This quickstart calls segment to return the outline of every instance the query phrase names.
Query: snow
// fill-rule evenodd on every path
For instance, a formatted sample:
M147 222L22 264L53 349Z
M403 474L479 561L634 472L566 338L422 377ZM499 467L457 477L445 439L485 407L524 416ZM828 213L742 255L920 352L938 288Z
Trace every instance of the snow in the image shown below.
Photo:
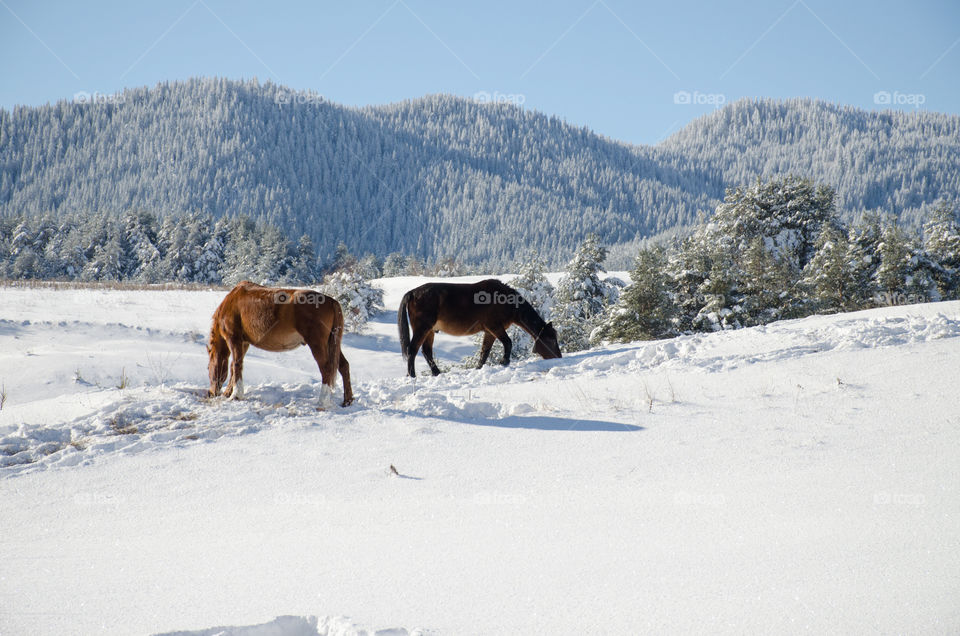
M401 295L427 278L380 279L388 311L373 318L364 334L344 338L358 402L346 409L321 399L319 375L307 350L277 354L250 349L245 367L245 401L207 401L205 335L222 291L139 291L0 288L0 381L6 398L0 414L0 634L55 633L311 634L674 633L956 633L960 628L960 424L956 378L960 331L960 302L904 306L775 323L762 327L591 349L562 358L467 370L456 365L473 351L472 339L438 336L434 352L447 373L431 378L421 357L416 379L405 378L394 316Z

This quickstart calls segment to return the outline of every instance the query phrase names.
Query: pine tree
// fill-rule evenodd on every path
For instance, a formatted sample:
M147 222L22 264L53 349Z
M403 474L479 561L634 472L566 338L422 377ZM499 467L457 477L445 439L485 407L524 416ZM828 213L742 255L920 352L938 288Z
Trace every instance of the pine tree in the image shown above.
M261 225L258 228L259 237L258 244L259 257L256 266L258 277L265 285L274 285L288 282L287 274L293 259L292 251L289 240L276 226L270 225L265 226Z
M402 275L406 266L406 259L400 252L392 252L385 257L383 268L383 277L397 277Z
M232 285L246 279L254 280L258 278L258 247L255 236L256 227L252 220L247 217L241 216L229 220L228 239L224 252L224 262L222 279L225 284Z
M383 275L382 270L382 265L380 259L372 253L368 253L359 259L356 266L359 274L364 279L369 281L374 279L379 278Z
M648 340L667 337L675 333L673 325L675 309L670 293L671 282L667 274L667 258L665 250L661 246L640 250L630 273L632 283L621 293L617 302L609 307L603 320L591 336L591 342L595 344L605 340L620 341Z
M824 223L835 219L835 191L826 185L815 185L811 179L788 176L783 178L764 181L759 178L753 186L728 189L724 202L718 206L713 219L720 233L729 238L736 253L744 253L758 236L766 239L773 256L782 262L788 254L794 261L791 265L799 272L813 256L815 243Z
M849 247L846 234L836 223L826 223L823 228L815 246L815 254L804 270L802 284L805 293L812 303L811 310L829 313L851 309L849 294L854 282L850 276L850 271L846 266Z
M128 211L122 215L122 223L128 252L125 256L127 267L126 278L142 280L146 282L158 282L156 275L157 266L162 259L158 245L156 217L152 213L141 211Z
M602 317L607 306L616 300L616 289L601 280L600 274L605 272L603 265L607 252L606 248L600 244L596 235L589 235L578 248L568 265L566 273L557 286L554 307L554 322L563 351L577 351L589 347L589 335Z
M298 285L309 286L317 282L318 269L317 264L317 259L312 239L307 234L303 234L298 241L287 277L290 282Z
M706 303L701 288L708 278L712 267L710 255L712 250L704 228L684 240L669 253L666 264L668 277L672 282L672 293L676 307L676 327L681 332L691 331L695 329L694 321Z
M932 212L924 226L924 249L932 264L932 273L938 297L944 300L960 299L960 227L954 205L945 200L941 200Z
M703 305L692 321L694 328L706 331L713 331L742 328L744 324L743 308L741 304L743 296L738 281L743 279L743 275L729 249L719 245L709 256L710 269L707 277L697 290L698 297L703 299Z
M887 218L881 228L881 236L877 248L880 261L875 274L875 281L880 292L888 297L896 298L906 294L910 265L911 252L906 234L893 219Z
M362 333L370 319L375 315L383 310L383 290L363 278L356 267L352 267L328 274L319 288L322 292L338 300L343 311L346 332Z
M845 309L852 310L875 306L879 290L876 281L876 274L880 261L878 253L878 246L881 241L881 223L879 215L869 212L856 224L849 229L847 244L848 246L845 267L845 276L850 283Z

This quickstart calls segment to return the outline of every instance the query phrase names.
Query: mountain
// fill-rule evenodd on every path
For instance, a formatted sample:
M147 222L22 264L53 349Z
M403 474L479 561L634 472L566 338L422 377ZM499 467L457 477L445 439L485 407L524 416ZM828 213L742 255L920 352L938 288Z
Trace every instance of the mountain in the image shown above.
M354 252L405 252L431 260L452 256L462 261L506 265L535 250L551 265L561 264L586 235L595 231L606 243L632 245L647 237L684 229L699 213L712 211L727 186L753 181L758 175L793 172L836 185L846 212L878 207L910 219L939 196L960 194L960 118L936 113L871 113L810 100L737 102L695 122L657 146L635 146L617 142L549 116L505 104L485 104L449 96L432 96L385 106L354 108L331 103L315 93L292 91L276 84L215 79L195 79L124 91L119 95L0 111L0 215L143 209L162 214L200 210L217 216L244 214L279 225L294 237L308 233L321 255L330 255L341 240Z
M898 111L874 112L807 99L784 100L741 100L693 122L663 142L660 148L687 156L696 156L717 169L723 183L737 185L751 182L759 175L792 174L809 177L837 189L840 209L848 216L866 210L879 210L896 214L909 225L917 224L920 210L942 196L957 198L960 193L960 116L923 111L904 112Z

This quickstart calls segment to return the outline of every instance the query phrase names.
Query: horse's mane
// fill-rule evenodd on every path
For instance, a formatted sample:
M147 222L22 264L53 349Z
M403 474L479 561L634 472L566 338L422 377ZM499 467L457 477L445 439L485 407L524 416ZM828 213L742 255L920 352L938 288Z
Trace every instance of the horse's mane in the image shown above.
M529 302L525 298L523 302L517 304L517 311L520 326L526 330L533 338L537 338L547 324Z

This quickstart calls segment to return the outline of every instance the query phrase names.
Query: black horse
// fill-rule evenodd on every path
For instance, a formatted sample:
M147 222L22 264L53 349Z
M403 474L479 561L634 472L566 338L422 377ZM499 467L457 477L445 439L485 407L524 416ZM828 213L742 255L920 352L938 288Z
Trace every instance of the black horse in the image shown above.
M506 332L507 327L516 324L534 338L534 351L544 359L561 358L561 353L554 327L543 320L537 312L517 291L494 278L475 283L464 284L448 283L428 283L407 292L402 298L398 313L398 326L402 353L407 362L408 374L415 378L415 358L422 345L423 354L433 374L437 375L441 372L434 360L432 348L435 332L442 331L453 336L464 336L484 332L478 369L486 362L495 338L500 340L504 349L503 366L509 365L512 343Z

